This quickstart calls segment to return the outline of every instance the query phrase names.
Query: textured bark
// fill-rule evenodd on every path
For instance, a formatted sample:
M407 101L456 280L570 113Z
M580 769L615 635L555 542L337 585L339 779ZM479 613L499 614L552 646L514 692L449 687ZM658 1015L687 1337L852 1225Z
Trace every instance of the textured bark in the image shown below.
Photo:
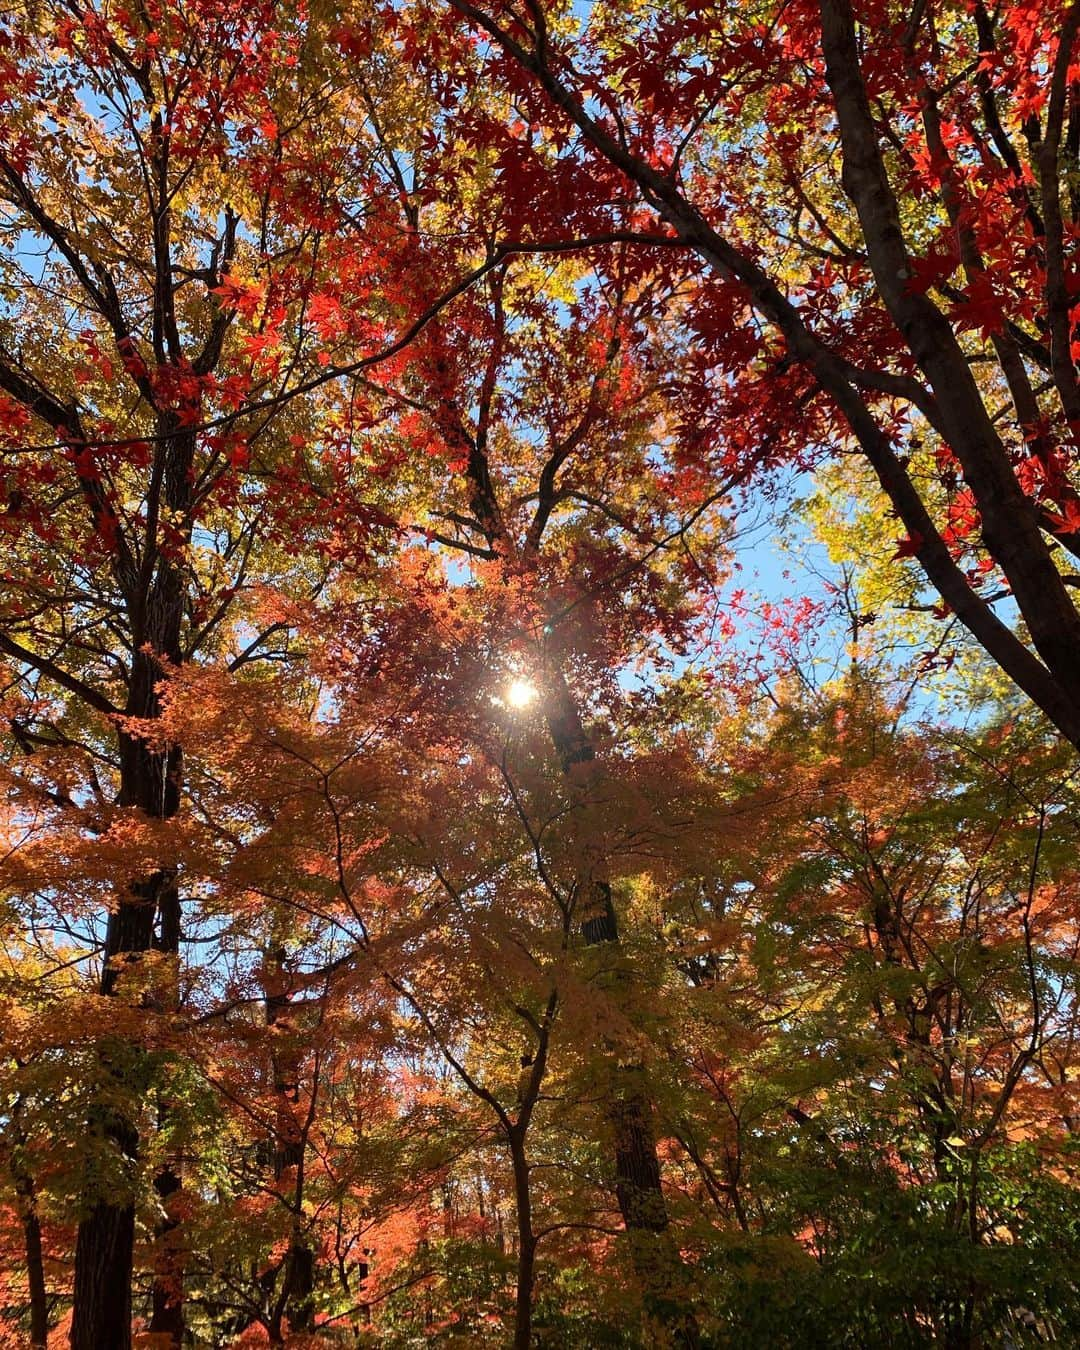
M79 1225L76 1248L74 1294L76 1313L72 1323L71 1350L128 1350L131 1344L131 1278L135 1215L134 1205L101 1201Z

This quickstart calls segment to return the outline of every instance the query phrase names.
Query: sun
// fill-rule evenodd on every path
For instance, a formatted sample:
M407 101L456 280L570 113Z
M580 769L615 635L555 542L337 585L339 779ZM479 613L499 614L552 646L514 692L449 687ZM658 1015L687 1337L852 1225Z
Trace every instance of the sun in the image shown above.
M536 699L538 692L535 686L529 680L517 676L509 685L506 690L505 699L509 707L520 710L526 708Z

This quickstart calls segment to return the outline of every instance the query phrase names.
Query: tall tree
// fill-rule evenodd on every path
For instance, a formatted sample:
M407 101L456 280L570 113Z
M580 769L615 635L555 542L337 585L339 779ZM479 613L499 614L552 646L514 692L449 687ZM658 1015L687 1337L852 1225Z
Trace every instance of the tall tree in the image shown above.
M346 335L326 319L322 243L366 199L371 183L364 134L339 133L351 102L319 61L320 43L301 15L275 6L170 6L134 11L57 4L15 12L5 22L0 191L5 207L4 310L0 325L0 412L11 563L5 574L0 652L29 697L11 720L16 754L70 745L90 768L83 792L165 821L177 814L182 794L182 748L151 739L160 681L167 667L228 648L236 665L280 655L288 640L279 626L234 637L244 598L260 573L291 574L302 591L319 588L328 568L324 552L297 554L295 540L335 537L361 549L374 516L355 495L349 465L325 453L307 417L290 411L293 394L313 394L339 375L321 344L361 339L369 362L396 344L398 308ZM128 1344L134 1208L122 1192L86 1195L76 1258L76 1346ZM165 856L143 873L117 878L101 952L101 993L120 997L123 972L157 949L174 971L181 935L181 901L173 864ZM134 1162L140 1143L133 1119L103 1103L91 1125L104 1146ZM365 308L372 295L357 246L350 281L337 259L330 260L335 300ZM156 1299L154 1330L178 1344L181 1327L174 1280ZM157 1179L166 1212L181 1182L176 1167L166 1163ZM124 1050L102 1046L102 1061L124 1078ZM328 521L322 505L335 478L339 516ZM176 1000L165 980L153 998Z

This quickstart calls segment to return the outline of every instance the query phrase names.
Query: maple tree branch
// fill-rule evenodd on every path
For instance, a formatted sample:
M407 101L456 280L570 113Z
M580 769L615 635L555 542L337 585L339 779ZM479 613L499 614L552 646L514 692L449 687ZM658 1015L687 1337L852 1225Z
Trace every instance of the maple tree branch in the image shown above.
M89 450L77 407L67 405L38 382L36 378L19 368L5 355L0 352L0 389L6 392L31 414L40 418L64 439L46 448L69 451L75 456L74 471L77 482L90 511L94 527L100 531L108 521L116 540L116 574L122 590L130 591L135 574L135 563L117 514L98 476L78 458Z
M35 225L59 249L95 308L108 325L121 352L135 351L135 343L125 318L116 285L104 265L91 258L89 265L73 243L69 231L49 214L36 198L23 177L7 156L0 151L0 171L11 186L15 205L21 205ZM156 406L155 392L144 364L124 363L141 395L152 408Z
M1006 451L994 427L952 327L928 296L910 285L912 271L895 196L890 186L862 76L855 21L849 0L819 0L825 69L842 137L842 182L859 216L877 289L888 311L937 396L947 441L959 460L978 504L987 547L1008 578L1037 650L1070 703L1080 703L1080 618L1049 554L1032 504L1021 490Z
M1007 326L990 332L990 340L1007 385L1018 425L1031 452L1042 464L1050 493L1058 500L1080 508L1080 497L1068 482L1058 464L1054 447L1045 431L1037 397L1015 339ZM929 85L922 80L922 107L927 146L935 163L940 166L941 196L957 240L967 282L971 289L989 284L987 270L971 220L963 182L945 139L937 97ZM920 84L913 67L910 72L915 83Z
M598 235L569 240L504 242L497 244L484 261L468 272L422 311L396 339L378 352L341 365L329 365L326 370L291 389L250 404L241 409L203 423L195 430L204 431L233 423L241 417L279 406L323 386L330 381L354 375L391 359L403 351L457 298L471 289L475 283L502 265L507 257L518 254L575 252L626 240L656 246L671 246L680 242L661 235L656 236L629 231L609 231Z
M1044 225L1032 198L1018 153L1001 120L993 87L984 63L980 61L974 76L984 121L995 149L1014 177L1014 194L1021 202L1037 239L1045 235ZM980 54L993 55L997 50L995 22L987 12L982 0L978 0L973 9Z
M492 1092L475 1078L450 1048L425 1009L409 987L384 970L379 972L393 991L406 1000L418 1017L445 1060L472 1094L490 1106L507 1135L514 1129L514 1123L509 1114Z
M205 376L215 369L221 356L226 335L233 321L235 312L219 304L202 348L192 361L192 370L196 375ZM220 241L215 244L206 281L208 290L221 285L229 265L234 257L239 220L230 207L226 206L224 212L224 230Z
M1024 356L1037 367L1049 374L1052 370L1051 356L1047 347L1036 337L1028 332L1018 323L1013 320L1005 320L1005 330ZM969 298L965 290L946 281L935 281L932 288L953 304L966 304Z
M127 334L114 283L97 263L94 268L102 285L95 283L85 260L72 243L68 230L52 217L38 201L20 172L5 153L0 152L0 171L7 180L13 195L13 205L21 206L40 231L58 248L101 317L107 321L118 337Z
M859 388L879 392L911 403L935 430L943 433L943 426L937 402L930 390L919 381L910 376L905 376L882 370L870 370L845 361L838 361L839 368L843 370L853 384Z
M538 483L537 504L526 538L527 548L538 549L552 511L557 501L556 478L564 464L583 442L593 426L600 405L600 392L610 366L619 350L619 339L614 331L609 339L603 360L591 380L586 405L576 423L562 439L554 445L541 470Z
M233 658L229 661L227 669L233 674L242 666L248 662L257 658L253 655L266 639L274 634L288 629L288 625L282 621L277 621L272 623L258 634Z
M682 239L725 275L744 283L758 309L783 332L793 356L810 367L822 387L839 406L912 536L925 540L919 558L948 603L1012 676L1076 743L1080 745L1080 718L1074 698L1059 687L1058 677L1069 687L1080 682L1063 649L1062 637L1080 622L1049 556L1024 588L1025 607L1046 618L1038 627L1039 640L1055 656L1053 674L983 604L949 554L914 487L852 383L852 370L810 332L798 311L762 269L722 238L667 179L628 151L603 128L545 62L524 47L468 0L447 0L454 9L492 34L513 58L537 78L551 99L608 159L634 181ZM996 532L1000 550L1027 582L1028 562L1018 549L1010 531L1026 508L1010 469L1005 465L1006 478L995 472L995 488L1005 487L1011 518ZM835 26L842 28L842 41L833 43L833 65L840 63L836 47L843 46L844 71L836 79L847 81L847 88L861 90L857 57L852 58L853 21L832 7ZM895 270L888 293L894 300L902 291L906 260L899 229L886 221L885 231ZM872 143L863 149L871 177L883 178L880 158ZM873 211L892 196L877 183ZM987 417L972 384L978 414L970 412L975 423ZM848 101L866 100L864 93L848 92ZM962 360L963 380L971 384L967 366ZM856 119L869 117L859 108ZM948 329L948 345L956 341Z
M1059 182L1059 156L1068 78L1073 49L1080 26L1080 0L1073 0L1062 23L1051 78L1045 128L1038 157L1042 212L1045 229L1044 245L1046 274L1045 295L1049 323L1051 363L1058 395L1067 420L1075 429L1080 423L1080 388L1071 349L1072 331Z
M118 716L121 712L104 695L57 665L51 660L24 647L4 632L0 630L0 650L14 659L32 667L54 683L74 694L90 707L108 716Z
M432 302L388 345L355 361L329 365L317 375L297 385L261 399L252 400L237 409L183 428L193 435L220 429L254 414L278 408L335 380L350 377L384 363L403 352L444 309L508 257L531 254L558 254L578 252L622 242L661 248L685 247L684 241L678 237L630 230L614 230L565 240L506 241L497 244L487 259L466 273L451 287ZM120 448L142 446L170 438L175 432L158 432L134 436L87 437L87 444L100 448ZM23 443L15 448L24 453L69 448L69 441ZM265 428L266 423L245 435L248 441L255 439Z
M565 896L549 874L543 854L540 836L534 829L509 770L507 759L508 746L504 745L503 752L499 764L500 773L519 820L530 842L538 874L563 916L567 917L570 907L570 897Z
M487 561L494 561L499 555L493 548L477 545L460 538L454 538L423 527L417 527L426 539L453 550L458 550Z

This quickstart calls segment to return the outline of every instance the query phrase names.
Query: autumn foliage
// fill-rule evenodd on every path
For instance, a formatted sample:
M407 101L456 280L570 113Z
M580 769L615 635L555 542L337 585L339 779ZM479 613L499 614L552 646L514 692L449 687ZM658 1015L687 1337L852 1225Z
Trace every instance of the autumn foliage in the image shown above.
M22 0L0 22L0 1345L95 1350L252 1346L1009 1347L1080 1340L1080 1004L1080 609L1080 4L1054 0L789 0L566 3Z

